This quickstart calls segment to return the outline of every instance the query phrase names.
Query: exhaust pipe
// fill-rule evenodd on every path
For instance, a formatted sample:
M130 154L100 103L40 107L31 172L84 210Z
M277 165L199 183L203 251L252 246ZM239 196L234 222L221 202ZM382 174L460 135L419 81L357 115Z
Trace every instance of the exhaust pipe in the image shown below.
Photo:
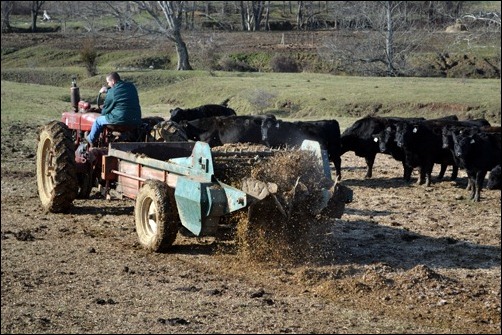
M74 112L77 112L78 110L78 103L80 100L79 86L78 88L77 86L76 77L72 77L71 96L71 105Z

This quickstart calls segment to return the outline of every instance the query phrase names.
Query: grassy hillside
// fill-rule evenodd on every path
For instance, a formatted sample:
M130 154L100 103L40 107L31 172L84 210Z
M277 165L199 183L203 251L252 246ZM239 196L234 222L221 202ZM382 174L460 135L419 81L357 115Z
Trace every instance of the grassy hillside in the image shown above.
M385 75L388 71L381 61L386 53L382 36L383 31L358 27L340 29L328 28L301 31L295 30L281 30L246 32L239 29L240 16L237 11L217 11L223 2L211 1L211 16L196 11L193 28L183 28L181 34L188 50L191 66L197 70L208 70L242 71L245 67L248 71L265 72L302 72L329 73L339 75ZM29 29L31 22L30 15L12 14L11 19L12 33L2 33L2 80L11 80L4 75L5 69L25 69L52 68L56 73L62 68L73 67L80 68L78 73L85 74L81 54L84 50L97 52L97 67L103 70L113 69L128 70L153 68L173 71L177 66L177 55L173 42L161 34L155 34L139 28L122 31L116 29L117 20L109 12L108 6L100 1L95 3L95 16L91 23L78 15L58 17L57 2L49 2L44 5L54 16L54 21L37 21L38 33L31 33ZM445 31L446 26L455 23L455 18L442 12L442 19L433 26L418 22L410 30L396 31L394 43L396 57L393 62L400 76L464 78L500 78L500 24L489 24L483 20L466 18L464 24L467 30L450 33ZM461 17L465 14L485 12L500 12L500 2L462 2L462 12L454 15ZM296 17L295 11L287 11L285 2L273 1L271 5L270 20L295 23ZM316 18L322 21L330 15L341 20L350 18L329 5L330 11L316 13ZM205 25L209 21L225 22L229 20L234 29L211 28ZM148 21L145 12L131 12L140 25ZM318 2L323 7L329 3ZM202 2L193 5L202 7Z
M310 61L312 68L324 66L305 56L315 54L327 38L352 35L329 31L319 32L202 32L184 33L195 71L175 71L176 56L172 43L156 36L130 36L126 34L100 32L93 37L89 34L68 31L64 33L14 33L1 35L2 121L32 118L39 120L58 119L62 111L70 109L70 86L72 77L77 76L82 99L95 103L98 90L105 82L106 73L117 70L125 80L134 82L139 89L142 108L145 115L169 116L169 110L175 107L191 107L225 101L240 114L253 114L272 113L284 119L308 119L337 118L344 124L369 114L435 117L456 113L461 119L484 117L493 123L501 124L500 79L474 79L468 76L454 78L382 77L363 77L334 75L329 72L304 71L297 73L214 71L203 66L211 62L212 57L230 55L266 67L273 55L289 55ZM494 34L486 34L486 39L471 41L470 53L461 53L463 64L489 64L478 51L489 52L492 56L497 49L500 63L500 31L496 42L493 38ZM79 54L89 46L97 51L97 75L89 77ZM465 41L459 36L436 33L435 43L451 43L461 50ZM482 67L471 67L466 73L477 71ZM285 35L286 45L278 43ZM446 62L457 60L453 55Z
M501 87L500 80L396 78L341 77L332 75L300 73L294 74L216 72L194 71L185 72L158 70L147 71L121 72L122 77L126 80L135 82L139 90L142 108L145 115L169 116L169 110L175 107L195 107L203 104L220 103L227 99L229 106L235 109L239 115L270 113L286 119L307 119L338 118L343 125L368 114L381 115L423 116L428 118L456 113L461 119L484 117L493 123L500 124L501 106L500 93ZM62 111L70 109L70 90L71 76L68 72L66 87L21 83L2 80L1 121L30 119L45 120L59 118ZM82 99L95 103L98 90L104 82L104 74L79 81Z

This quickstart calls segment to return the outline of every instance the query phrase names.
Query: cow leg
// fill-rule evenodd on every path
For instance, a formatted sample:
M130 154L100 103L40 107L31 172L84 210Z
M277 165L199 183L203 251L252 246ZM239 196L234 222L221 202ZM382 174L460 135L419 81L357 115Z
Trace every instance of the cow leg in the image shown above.
M475 174L473 174L469 172L467 172L468 177L467 181L468 181L467 185L466 190L471 191L473 191L474 186ZM471 200L473 196L471 193Z
M421 185L425 183L425 180L426 170L424 166L420 166L419 169L419 177L416 184Z
M474 196L472 200L479 202L480 200L480 196L481 190L483 186L484 181L487 171L479 171L476 173L475 188Z
M425 181L424 183L426 187L429 187L431 184L431 174L427 172L426 171L425 177Z
M475 196L476 188L474 179L469 177L469 183L471 188L470 189L470 195L469 199L473 200Z
M341 179L341 159L338 155L333 161L335 168L337 181L340 181Z
M403 178L406 182L410 182L413 169L413 168L407 165L403 162L403 172L404 170Z
M372 171L375 159L376 154L374 155L373 155L365 157L365 159L367 166L367 171L365 177L367 179L373 178L372 177Z
M425 186L429 187L431 184L431 179L433 167L433 164L429 164L425 169Z
M447 167L447 164L443 164L442 162L441 166L440 171L437 177L438 180L442 180L446 171Z
M452 167L452 171L450 179L452 181L456 180L456 179L458 175L458 169L459 169L457 165L453 165Z

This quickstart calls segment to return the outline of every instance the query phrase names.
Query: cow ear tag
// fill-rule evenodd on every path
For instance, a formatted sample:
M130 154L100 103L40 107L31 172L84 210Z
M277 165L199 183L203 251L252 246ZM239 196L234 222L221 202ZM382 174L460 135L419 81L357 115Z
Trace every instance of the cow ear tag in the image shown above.
M473 144L475 143L475 140L473 139L471 139L470 143Z
M416 128L417 127L413 128L413 133L415 133L419 130Z
M374 137L374 142L378 142L378 138L376 137Z

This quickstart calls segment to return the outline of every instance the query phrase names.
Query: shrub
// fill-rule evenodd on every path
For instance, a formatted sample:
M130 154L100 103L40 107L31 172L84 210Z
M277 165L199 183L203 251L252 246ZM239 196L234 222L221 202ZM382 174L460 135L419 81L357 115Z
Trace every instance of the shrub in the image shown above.
M276 55L278 56L273 57L270 62L270 66L273 72L291 72L293 73L300 72L299 67L296 61L292 58L281 55Z
M276 98L276 95L272 93L263 90L257 89L249 93L248 100L249 102L254 108L259 110L261 114L263 114L266 108L270 107L273 103L272 104L272 100Z
M218 60L220 56L218 52L220 46L215 42L211 39L205 41L198 41L198 51L193 59L197 59L197 55L198 56L200 64L204 69L215 70L219 70Z
M122 60L118 63L117 62L117 67L135 69L169 69L171 62L168 56L163 55L161 56L147 56L143 55L135 58L129 58Z
M90 77L97 75L97 52L94 46L94 43L92 39L88 39L84 41L84 42L80 51L80 56L83 63L87 71L87 75Z
M219 66L216 70L227 71L249 72L256 72L257 70L246 63L242 61L236 60L230 57L225 57L219 62Z

